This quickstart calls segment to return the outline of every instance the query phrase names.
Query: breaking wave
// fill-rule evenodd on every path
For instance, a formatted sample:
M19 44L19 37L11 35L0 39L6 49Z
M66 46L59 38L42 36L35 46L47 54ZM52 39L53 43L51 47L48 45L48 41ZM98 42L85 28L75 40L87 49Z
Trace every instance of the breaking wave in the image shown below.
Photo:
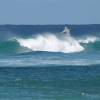
M78 40L79 43L85 43L83 44L93 43L100 40L98 39L100 38L93 36L88 36L84 38Z
M100 38L98 37L92 36L88 36L86 37L78 40L78 42L85 48L85 52L86 51L96 50L96 51L100 50Z
M55 35L51 34L46 34L44 35L39 35L34 38L26 39L17 39L18 43L22 46L30 49L33 51L42 51L57 52L61 52L68 53L79 52L84 50L84 47L83 47L78 43L79 42L72 37L70 36L65 37L67 36L65 35L64 35L61 37L60 38Z
M16 38L8 40L9 41L0 42L0 53L23 53L27 52L40 51L55 52L71 53L86 51L91 50L100 50L100 43L99 38L91 36L89 36L85 38L76 39L70 35L68 36L65 35L67 34L63 34L60 36L54 34L48 33L49 34L45 33L47 34L37 35L37 36L26 39L22 38Z

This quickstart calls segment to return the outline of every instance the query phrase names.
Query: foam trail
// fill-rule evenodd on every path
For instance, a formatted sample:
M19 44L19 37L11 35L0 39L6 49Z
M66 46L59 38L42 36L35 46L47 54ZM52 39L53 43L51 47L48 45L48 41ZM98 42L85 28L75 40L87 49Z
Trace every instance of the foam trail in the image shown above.
M29 49L31 49L33 51L42 51L57 52L61 52L68 53L79 52L85 49L79 44L79 42L72 37L70 36L66 36L66 33L64 36L63 34L61 39L56 36L57 35L52 34L48 33L50 34L41 35L37 35L35 38L23 39L17 39L17 40L21 46L26 47Z

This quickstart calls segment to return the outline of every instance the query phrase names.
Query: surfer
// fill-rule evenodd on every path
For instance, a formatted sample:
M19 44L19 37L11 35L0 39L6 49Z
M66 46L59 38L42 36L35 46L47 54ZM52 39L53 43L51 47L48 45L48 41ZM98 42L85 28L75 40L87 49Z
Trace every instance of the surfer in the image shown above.
M60 33L63 33L62 37L63 35L63 40L64 38L66 42L66 39L68 43L72 46L73 46L73 41L71 40L74 40L70 33L70 29L69 28L65 26L63 31Z
M64 31L61 32L65 34L69 36L70 36L70 29L69 28L65 26Z

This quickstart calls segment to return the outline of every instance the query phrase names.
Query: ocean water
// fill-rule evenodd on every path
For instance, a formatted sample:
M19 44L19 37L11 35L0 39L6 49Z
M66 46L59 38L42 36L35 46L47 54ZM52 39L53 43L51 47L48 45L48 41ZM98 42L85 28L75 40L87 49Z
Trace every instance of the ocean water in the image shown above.
M0 100L100 100L100 25L1 25L0 28ZM70 35L65 34L61 31L63 31L65 26L67 26L70 30Z

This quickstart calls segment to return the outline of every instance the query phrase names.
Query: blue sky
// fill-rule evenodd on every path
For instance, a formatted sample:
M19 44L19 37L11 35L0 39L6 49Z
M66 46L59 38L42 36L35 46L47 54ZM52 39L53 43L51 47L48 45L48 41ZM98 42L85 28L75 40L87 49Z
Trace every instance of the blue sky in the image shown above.
M100 0L0 0L0 24L100 24Z

